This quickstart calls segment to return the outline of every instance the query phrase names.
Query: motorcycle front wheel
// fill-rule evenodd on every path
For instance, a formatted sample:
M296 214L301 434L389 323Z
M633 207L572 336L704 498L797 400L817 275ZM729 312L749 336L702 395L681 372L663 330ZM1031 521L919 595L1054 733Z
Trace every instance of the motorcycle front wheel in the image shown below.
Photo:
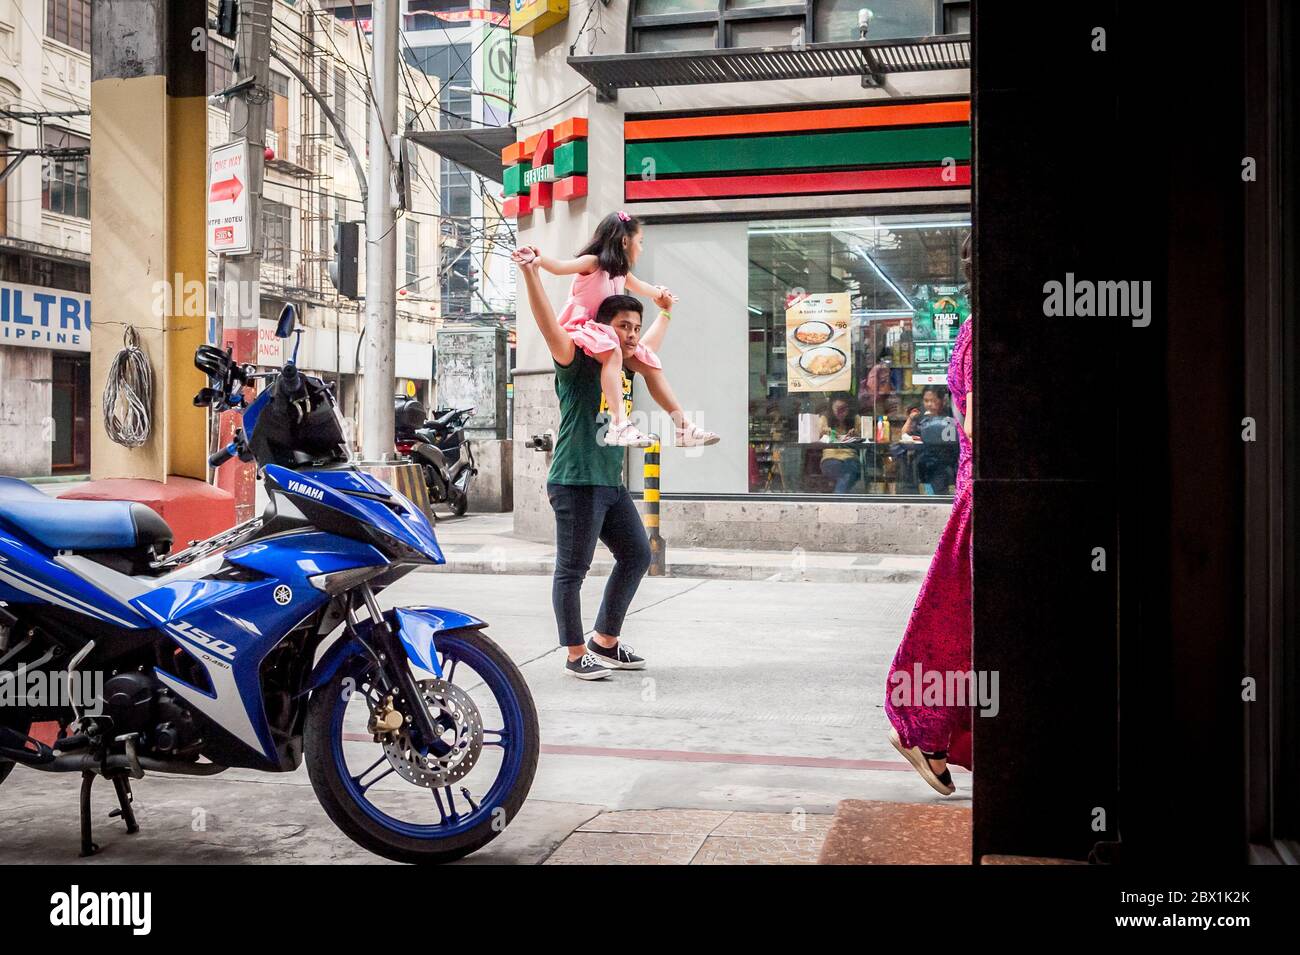
M378 664L367 655L356 655L310 698L305 729L306 762L314 791L329 817L346 835L371 852L400 862L446 863L470 854L494 839L517 814L531 787L538 761L539 735L536 708L522 674L506 653L479 630L458 630L437 634L436 643L444 677L419 681L430 716L443 734L429 753L414 750L404 731L375 733L392 711L393 699L383 690Z

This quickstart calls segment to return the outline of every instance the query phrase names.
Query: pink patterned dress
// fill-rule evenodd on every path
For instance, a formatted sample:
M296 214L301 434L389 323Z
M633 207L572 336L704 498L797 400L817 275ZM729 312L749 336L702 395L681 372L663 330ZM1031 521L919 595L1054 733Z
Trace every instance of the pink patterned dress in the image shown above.
M568 299L558 317L559 322L569 334L575 344L591 357L620 348L620 343L617 335L610 326L596 322L595 317L602 301L609 296L625 294L626 276L611 277L604 269L597 269L591 273L574 275ZM651 348L639 343L634 356L648 366L658 369L663 366Z
M955 500L892 665L886 687L885 711L906 749L915 746L926 752L949 751L948 762L971 769L971 706L921 705L921 687L915 685L918 665L921 673L967 673L971 668L972 613L971 592L971 446L963 428L958 428L959 452ZM952 353L947 380L953 403L964 418L967 412L966 397L973 383L972 316L960 327Z

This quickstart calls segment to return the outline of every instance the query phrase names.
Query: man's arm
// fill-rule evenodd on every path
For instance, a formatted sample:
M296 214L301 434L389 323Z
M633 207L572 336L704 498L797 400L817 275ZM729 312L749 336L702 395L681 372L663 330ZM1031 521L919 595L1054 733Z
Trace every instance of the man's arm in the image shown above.
M679 298L665 287L648 285L629 274L624 287L636 294L651 297L660 310L655 320L645 331L640 340L653 351L658 352L671 322L671 310Z
M662 343L672 319L671 312L665 309L659 312L654 321L641 337L641 342L648 348L656 353L661 350Z
M542 334L555 361L561 365L566 366L572 362L575 352L575 345L569 335L559 323L542 286L536 260L526 263L519 263L519 269L523 275L532 314Z

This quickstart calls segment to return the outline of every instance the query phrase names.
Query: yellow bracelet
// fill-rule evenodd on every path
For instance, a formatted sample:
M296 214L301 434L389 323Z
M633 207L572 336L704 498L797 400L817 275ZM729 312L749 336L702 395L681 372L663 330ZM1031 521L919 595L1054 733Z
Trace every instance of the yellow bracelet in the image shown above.
M658 313L658 317L664 317L669 319L673 318L671 314L668 310L660 309Z

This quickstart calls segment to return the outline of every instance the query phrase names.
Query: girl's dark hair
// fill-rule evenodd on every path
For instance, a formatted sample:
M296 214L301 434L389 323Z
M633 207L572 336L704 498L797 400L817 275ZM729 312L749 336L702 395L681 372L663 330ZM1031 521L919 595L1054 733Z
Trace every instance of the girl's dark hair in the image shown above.
M829 424L851 423L855 415L853 409L852 396L846 393L835 393L829 398L826 408L826 417ZM837 402L845 402L846 410L844 416L836 417L833 409Z
M592 238L585 247L578 251L577 256L596 255L599 267L613 277L627 275L630 270L624 239L633 237L642 227L635 217L623 212L615 212L607 215L599 223Z

